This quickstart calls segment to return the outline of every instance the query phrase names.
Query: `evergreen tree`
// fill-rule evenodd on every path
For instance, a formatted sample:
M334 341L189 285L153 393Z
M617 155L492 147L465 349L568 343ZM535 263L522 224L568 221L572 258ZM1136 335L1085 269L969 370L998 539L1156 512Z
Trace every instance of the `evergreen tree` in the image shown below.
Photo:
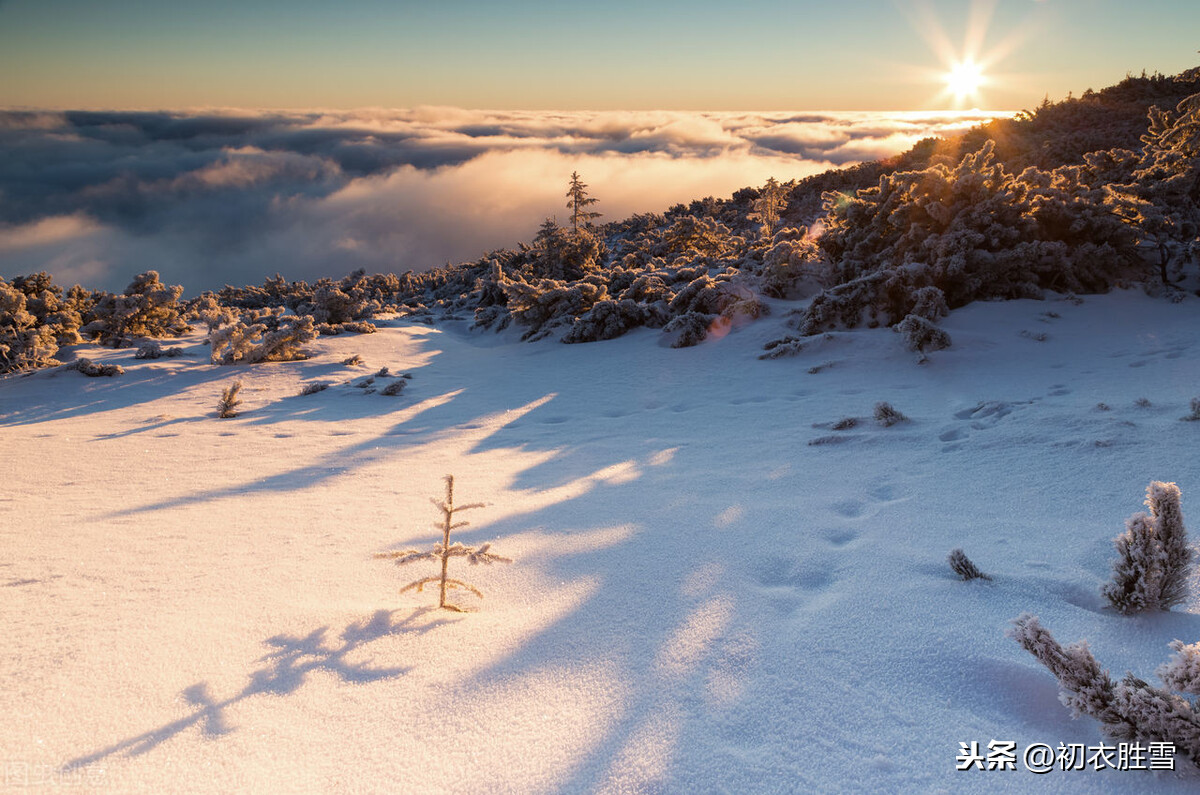
M573 171L566 196L569 200L566 206L571 210L572 227L573 231L578 232L581 223L586 226L590 223L592 219L600 217L602 213L586 210L587 207L597 203L598 199L588 196L586 190L588 186L582 182L580 176L577 172Z
M469 525L466 521L455 521L455 513L482 507L482 503L456 506L454 502L454 479L452 474L444 477L446 484L446 496L443 501L431 500L442 514L442 523L436 526L442 533L442 541L426 552L407 550L376 554L375 558L392 560L399 565L425 560L439 562L441 567L440 576L427 577L410 583L401 589L401 593L414 588L419 594L426 584L439 584L439 607L456 612L466 612L461 608L446 601L447 590L456 588L467 590L481 598L483 594L472 585L448 577L449 560L453 557L465 557L470 564L490 564L495 562L512 563L511 559L490 552L490 543L485 543L478 547L469 547L458 542L450 544L450 531Z
M784 188L775 178L771 177L760 191L759 196L753 203L754 212L750 213L748 219L760 221L763 236L768 238L773 234L774 229L780 218L780 214L786 207L787 203Z

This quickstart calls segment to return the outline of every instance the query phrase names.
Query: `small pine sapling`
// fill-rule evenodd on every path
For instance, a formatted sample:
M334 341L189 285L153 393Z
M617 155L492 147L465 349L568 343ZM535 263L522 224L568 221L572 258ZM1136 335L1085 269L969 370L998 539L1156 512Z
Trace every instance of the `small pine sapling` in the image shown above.
M442 512L442 523L434 527L442 531L443 539L427 552L408 550L375 554L376 558L394 560L397 566L424 560L441 561L441 576L428 577L412 582L400 589L400 594L414 588L419 594L426 584L439 583L439 607L456 612L466 612L461 608L446 601L447 589L459 588L469 591L482 598L483 594L471 585L448 577L449 560L453 557L464 557L473 565L481 563L489 565L495 562L512 563L511 559L500 556L490 552L490 543L485 543L477 548L465 546L459 542L451 545L449 539L451 531L469 525L466 521L454 522L454 513L482 507L484 503L476 503L460 506L454 505L454 477L448 474L445 478L446 484L446 498L442 501L430 500Z
M231 418L238 416L237 406L240 405L241 401L238 395L242 387L242 381L235 381L233 384L225 388L219 401L217 407L217 414L218 418Z
M975 579L992 580L990 576L982 572L965 554L961 548L955 548L948 554L948 561L951 568L962 580L967 581Z
M1114 541L1119 557L1113 564L1113 578L1101 592L1115 609L1126 614L1149 610L1167 610L1185 600L1192 553L1189 547L1180 504L1180 490L1176 484L1154 481L1147 487L1146 504L1151 514L1139 513L1127 519L1127 530Z

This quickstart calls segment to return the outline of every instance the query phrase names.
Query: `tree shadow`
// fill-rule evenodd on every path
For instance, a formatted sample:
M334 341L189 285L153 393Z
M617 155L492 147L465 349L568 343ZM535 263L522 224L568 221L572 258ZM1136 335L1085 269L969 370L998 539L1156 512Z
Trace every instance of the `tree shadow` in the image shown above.
M184 689L180 695L193 710L190 714L88 754L65 762L60 769L66 772L86 766L114 755L137 756L150 751L193 726L198 726L205 737L219 737L235 731L227 722L225 709L257 694L289 695L299 689L311 673L322 671L332 673L346 683L367 683L397 677L408 672L412 667L377 668L346 660L349 654L383 637L404 634L421 634L454 621L441 617L419 622L436 610L420 607L396 622L392 616L399 611L377 610L369 619L348 624L339 635L339 642L326 642L329 627L321 627L304 636L277 635L263 641L272 650L258 660L266 665L251 673L247 683L240 692L226 699L214 700L207 682L199 682Z

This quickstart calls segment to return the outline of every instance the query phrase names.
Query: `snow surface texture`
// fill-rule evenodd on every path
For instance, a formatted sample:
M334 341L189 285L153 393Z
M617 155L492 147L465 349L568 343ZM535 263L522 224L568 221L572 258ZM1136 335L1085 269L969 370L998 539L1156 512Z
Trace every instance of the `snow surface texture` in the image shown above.
M1173 640L1200 640L1200 586L1173 612L1120 616L1102 598L1118 535L1151 479L1178 483L1185 516L1200 515L1200 423L1179 421L1200 389L1200 319L1195 298L1176 304L1130 292L1085 299L971 304L942 321L955 344L920 363L887 328L817 336L792 358L759 361L762 343L782 336L784 311L685 351L668 349L653 329L586 346L516 342L521 331L469 332L465 321L429 326L384 320L377 334L314 340L310 360L253 365L209 365L202 333L176 340L187 356L138 360L135 348L72 350L127 371L119 378L86 379L60 368L0 379L0 623L6 630L0 664L0 775L42 789L73 782L77 791L186 792L1194 792L1196 772L955 772L961 742L1100 743L1096 722L1070 719L1052 675L1003 633L1017 614L1036 613L1064 644L1083 638L1112 674L1152 675ZM454 538L472 546L492 542L514 563L469 570L485 599L460 594L468 615L436 610L429 594L398 593L409 577L372 555L436 542L434 497L452 472L463 500L487 503ZM348 356L413 376L398 397L355 387L362 375L341 365ZM244 383L239 417L216 421L212 408L233 376ZM945 561L960 546L994 581L961 582ZM882 400L910 418L889 428L867 419ZM301 398L301 387L318 381L333 386ZM831 427L846 415L863 419L842 431Z

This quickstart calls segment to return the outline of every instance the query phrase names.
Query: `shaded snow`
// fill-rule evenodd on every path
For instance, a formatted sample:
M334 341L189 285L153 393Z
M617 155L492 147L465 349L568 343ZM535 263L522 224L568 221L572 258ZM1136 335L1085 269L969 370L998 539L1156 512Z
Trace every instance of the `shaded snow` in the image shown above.
M1179 483L1185 516L1199 515L1198 424L1178 421L1200 389L1200 327L1194 298L1176 305L1129 292L1085 300L974 304L943 322L955 345L920 364L887 329L834 333L789 359L758 361L761 344L781 335L782 313L692 349L670 350L644 328L614 341L570 346L465 330L384 322L378 334L318 339L310 361L249 366L211 366L199 335L182 341L188 356L160 361L80 345L79 354L127 369L111 380L56 370L0 380L0 621L7 631L0 663L0 761L7 777L133 792L323 791L486 792L1191 791L1197 778L1146 772L954 772L960 742L1099 743L1095 722L1068 718L1051 675L1002 633L1014 616L1033 611L1062 643L1086 637L1103 666L1148 677L1169 656L1168 641L1200 637L1200 592L1174 613L1127 618L1105 609L1099 586L1109 577L1113 540L1153 479ZM469 614L436 611L436 594L396 593L406 582L436 573L434 563L395 567L373 553L433 544L442 476L453 472L460 502L487 502L453 538L515 559L509 566L451 568L486 596L457 595ZM413 377L399 397L354 385L383 366ZM960 546L995 582L959 582L945 560ZM243 381L241 416L219 421L213 413L223 387ZM911 420L884 429L871 418L875 403L886 400ZM317 380L335 386L300 398L301 387ZM365 367L340 364L359 353Z

